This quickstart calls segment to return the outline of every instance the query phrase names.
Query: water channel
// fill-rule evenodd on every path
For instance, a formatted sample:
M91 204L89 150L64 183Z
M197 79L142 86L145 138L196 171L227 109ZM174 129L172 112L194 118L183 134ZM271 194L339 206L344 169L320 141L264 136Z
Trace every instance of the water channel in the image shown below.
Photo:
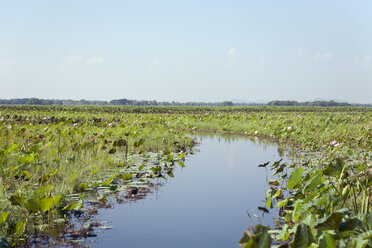
M107 221L107 225L114 226L109 230L102 230L90 245L94 247L160 247L164 248L169 247L219 247L223 248L236 247L245 229L252 225L246 212L257 215L265 225L275 226L272 218L277 215L277 210L270 210L270 213L264 213L257 208L265 205L265 197L268 186L267 181L272 173L256 166L268 161L273 162L280 159L277 145L246 137L238 136L221 136L208 134L195 137L201 144L197 147L199 151L185 160L186 168L178 168L175 172L175 177L162 182L164 185L155 190L144 199L126 204L116 204L113 208L101 210L99 218ZM255 222L259 223L258 218L253 217Z

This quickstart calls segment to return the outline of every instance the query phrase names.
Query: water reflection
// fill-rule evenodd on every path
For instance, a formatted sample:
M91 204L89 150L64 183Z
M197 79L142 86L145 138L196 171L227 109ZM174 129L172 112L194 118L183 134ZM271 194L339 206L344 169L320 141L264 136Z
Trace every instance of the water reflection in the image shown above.
M266 213L262 210L265 205L265 194L268 188L267 181L270 177L264 168L258 168L257 165L269 161L273 162L280 159L276 145L258 139L232 135L224 136L208 134L202 134L194 137L200 142L199 152L187 158L184 169L180 168L175 171L175 178L169 180L153 194L148 195L145 199L127 204L116 205L113 209L102 210L100 217L114 227L112 230L104 231L94 240L93 247L236 247L243 231L252 224L247 216L246 211L259 217L256 222L262 221L266 225L274 225L272 217L277 215L276 209Z

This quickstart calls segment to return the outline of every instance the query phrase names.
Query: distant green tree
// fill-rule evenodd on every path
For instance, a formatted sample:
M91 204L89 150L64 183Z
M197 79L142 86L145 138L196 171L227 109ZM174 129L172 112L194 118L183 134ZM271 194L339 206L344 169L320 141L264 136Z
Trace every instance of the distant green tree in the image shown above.
M222 103L221 101L221 106L234 106L233 102L231 101L223 101Z
M274 100L276 101L271 101L267 103L267 105L272 106L297 106L300 104L296 101L283 100L285 101Z
M29 105L43 105L43 101L37 98L31 98L27 100L26 104Z

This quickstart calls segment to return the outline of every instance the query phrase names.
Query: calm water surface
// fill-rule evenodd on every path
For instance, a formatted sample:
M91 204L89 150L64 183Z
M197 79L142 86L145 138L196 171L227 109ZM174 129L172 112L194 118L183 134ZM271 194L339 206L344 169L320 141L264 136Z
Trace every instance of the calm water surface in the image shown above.
M264 214L256 207L265 206L265 196L268 189L267 180L267 171L263 168L258 168L257 165L268 161L274 162L280 158L276 145L261 142L257 140L251 140L246 137L222 136L212 136L196 137L201 143L197 149L201 150L185 160L186 168L176 168L175 177L164 181L164 185L144 199L128 204L116 204L113 208L100 211L100 219L106 220L108 225L112 225L113 229L100 232L93 242L92 247L183 247L236 247L245 229L252 225L245 211L259 216L265 225L274 225L272 217L276 215L276 210L270 210L270 214ZM259 223L257 217L254 222Z

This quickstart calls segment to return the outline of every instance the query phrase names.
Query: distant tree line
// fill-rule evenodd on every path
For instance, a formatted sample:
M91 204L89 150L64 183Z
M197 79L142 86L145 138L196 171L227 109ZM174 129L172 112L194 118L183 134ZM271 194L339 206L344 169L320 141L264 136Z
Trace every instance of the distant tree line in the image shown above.
M19 99L0 99L0 105L102 105L113 106L111 105L124 106L240 106L244 105L249 106L261 106L266 104L247 103L235 104L231 101L217 102L177 102L173 101L171 102L151 100L140 100L118 99L109 101L89 100L66 100L50 99L26 98L21 98Z
M372 104L360 104L354 103L352 104L345 102L327 101L314 101L302 102L285 100L278 101L280 100L274 100L276 101L271 101L266 104L269 106L310 106L329 107L339 107L337 106L344 107L351 106L368 107L372 107Z
M97 105L110 106L114 105L121 106L266 106L318 106L322 107L345 106L349 106L372 107L372 104L352 104L344 102L328 101L296 102L298 101L281 101L277 100L268 102L267 104L261 103L233 103L232 101L214 102L177 102L173 101L171 102L151 100L140 100L118 99L109 101L89 100L68 100L50 99L28 98L20 98L16 99L0 99L0 105Z
M267 103L267 105L272 106L319 106L323 107L342 106L351 106L353 105L345 102L326 101L321 101L303 102L293 101L285 100L281 101L275 100L276 101L271 101Z
M95 101L88 100L90 101L84 100L68 100L48 99L28 98L21 98L17 99L0 99L0 105L107 105L107 101L99 101L93 100Z

